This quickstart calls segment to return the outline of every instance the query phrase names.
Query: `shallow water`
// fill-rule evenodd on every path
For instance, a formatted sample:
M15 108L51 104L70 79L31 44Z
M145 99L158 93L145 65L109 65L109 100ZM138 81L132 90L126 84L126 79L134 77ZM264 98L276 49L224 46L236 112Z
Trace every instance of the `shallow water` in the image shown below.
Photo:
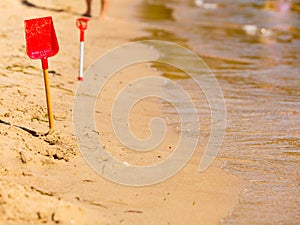
M231 0L223 1L217 0L208 2L215 4L203 4L199 1L187 0L171 0L167 1L155 0L145 0L140 6L139 15L140 19L148 24L149 36L141 38L169 40L188 47L199 55L209 66L217 78L224 93L227 112L227 123L226 134L218 157L224 162L223 168L231 173L236 174L250 181L250 186L241 193L239 204L234 208L229 216L222 221L225 224L300 224L300 181L299 177L300 153L300 76L299 72L300 62L300 1L295 1L289 6L284 3L277 5L270 1L254 0L235 1ZM182 82L193 91L193 86L188 84L188 78L185 74L155 65L164 72L164 76Z

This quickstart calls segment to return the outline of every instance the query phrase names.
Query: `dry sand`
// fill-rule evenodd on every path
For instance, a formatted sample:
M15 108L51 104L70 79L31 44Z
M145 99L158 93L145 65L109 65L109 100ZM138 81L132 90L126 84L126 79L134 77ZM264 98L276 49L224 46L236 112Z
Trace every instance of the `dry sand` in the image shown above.
M52 0L38 1L29 1L39 7L30 7L17 0L0 2L1 15L0 26L0 53L1 57L0 68L0 224L205 224L219 224L222 218L229 214L238 201L238 194L248 183L220 169L221 164L217 159L205 173L199 173L197 169L203 150L199 147L188 165L174 177L162 183L146 187L137 188L119 185L106 180L93 171L85 162L77 147L72 124L72 115L73 99L77 86L79 43L78 30L75 26L75 21L84 10L84 1L56 1ZM109 14L113 19L98 21L99 1L94 1L93 13L94 17L88 25L85 61L86 68L107 51L142 35L142 24L134 20L135 6L139 1L120 0L112 2ZM47 133L48 127L42 72L39 60L35 61L28 59L25 49L23 20L52 15L60 46L59 55L49 59L50 69L50 80L55 118L56 132L52 135L35 137L34 133ZM114 135L109 123L111 102L115 91L137 76L160 75L146 64L133 67L125 70L111 82L111 88L104 92L97 105L97 110L101 111L97 117L97 127L109 151L121 160L139 162L134 154L119 154L121 147ZM140 121L134 125L138 137L146 135L144 120L153 114L162 113L156 100L151 99L135 109L133 120ZM167 156L166 150L161 152L149 153L141 164L154 163ZM165 146L176 144L176 133L170 129L168 141ZM152 111L145 110L144 106L150 104Z

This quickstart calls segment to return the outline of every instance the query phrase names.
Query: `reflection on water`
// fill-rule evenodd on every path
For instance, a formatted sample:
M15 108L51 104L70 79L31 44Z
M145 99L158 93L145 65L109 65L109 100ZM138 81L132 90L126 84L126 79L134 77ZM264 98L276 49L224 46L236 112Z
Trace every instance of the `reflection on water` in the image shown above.
M201 56L214 72L218 79L224 92L227 110L227 130L219 157L224 163L224 169L249 180L251 184L241 195L239 203L229 216L223 220L223 224L300 224L299 200L300 196L300 180L299 176L300 154L300 76L299 72L300 62L300 1L279 0L275 1L251 0L204 1L190 0L171 0L167 1L155 0L145 0L141 7L144 15L143 20L155 25L148 30L152 38L174 41L183 45L187 45ZM186 78L185 74L156 65L159 69L163 70L166 77L179 80L193 91ZM200 110L200 114L206 110Z

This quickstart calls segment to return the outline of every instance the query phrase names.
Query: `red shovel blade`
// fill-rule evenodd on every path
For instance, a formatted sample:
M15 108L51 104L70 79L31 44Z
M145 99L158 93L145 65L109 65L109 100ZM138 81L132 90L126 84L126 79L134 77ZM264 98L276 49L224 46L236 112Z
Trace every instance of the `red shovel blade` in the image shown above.
M90 19L83 17L79 18L76 20L76 26L81 30L86 30L87 28L87 24Z
M35 19L25 20L25 30L26 46L27 54L30 58L35 59L40 59L45 60L49 57L56 55L59 50L58 42L57 39L52 19L52 17L46 17L40 18Z
M87 24L90 19L82 17L83 18L78 18L76 21L76 25L80 30L80 42L84 42L84 32L87 28Z

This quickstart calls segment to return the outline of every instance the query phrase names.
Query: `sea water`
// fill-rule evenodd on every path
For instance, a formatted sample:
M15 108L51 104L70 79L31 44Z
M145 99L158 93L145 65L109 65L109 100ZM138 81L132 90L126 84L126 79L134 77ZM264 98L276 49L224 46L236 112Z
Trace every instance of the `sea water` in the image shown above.
M217 158L222 161L224 170L248 180L250 184L240 195L239 203L221 223L226 224L300 224L300 115L300 1L226 0L209 0L205 1L197 0L143 0L138 11L139 19L147 25L148 36L140 39L160 39L174 42L189 48L197 53L208 65L216 77L223 91L226 105L227 121L226 133ZM189 86L187 76L171 70L164 70L164 76L182 82ZM205 109L202 116L200 107L199 115L205 120ZM193 91L193 85L189 87Z

